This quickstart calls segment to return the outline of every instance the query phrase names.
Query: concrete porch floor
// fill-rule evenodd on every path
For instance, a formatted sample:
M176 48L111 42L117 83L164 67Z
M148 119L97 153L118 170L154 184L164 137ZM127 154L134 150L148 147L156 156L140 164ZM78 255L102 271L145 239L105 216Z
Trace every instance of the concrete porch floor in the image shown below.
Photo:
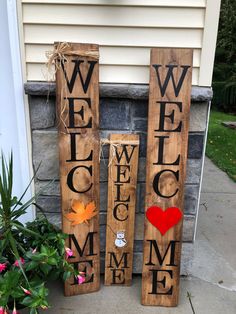
M96 293L71 297L64 297L62 285L58 283L51 285L50 294L50 302L53 307L46 312L50 314L88 314L92 313L135 314L139 313L180 314L189 314L193 313L187 295L188 291L192 296L192 302L196 314L236 314L236 239L235 235L236 215L236 184L228 178L226 174L221 171L208 159L206 159L202 191L201 196L201 204L199 214L194 258L192 270L190 276L181 279L180 298L179 306L175 308L145 307L140 304L141 282L141 276L134 276L133 287L106 287L102 285L100 291Z

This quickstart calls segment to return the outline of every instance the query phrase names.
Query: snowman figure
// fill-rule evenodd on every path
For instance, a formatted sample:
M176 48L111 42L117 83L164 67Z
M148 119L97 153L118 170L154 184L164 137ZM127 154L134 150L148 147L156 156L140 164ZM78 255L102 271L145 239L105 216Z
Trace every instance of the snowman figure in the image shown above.
M123 247L127 244L127 242L125 238L125 232L123 231L117 231L116 236L115 243L116 247L122 248Z

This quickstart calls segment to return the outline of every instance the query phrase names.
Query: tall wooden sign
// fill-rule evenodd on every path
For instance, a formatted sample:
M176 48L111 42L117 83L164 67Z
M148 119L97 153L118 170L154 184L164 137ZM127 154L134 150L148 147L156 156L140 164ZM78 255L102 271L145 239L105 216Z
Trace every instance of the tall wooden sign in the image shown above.
M132 277L133 255L134 233L135 211L137 174L138 166L139 140L139 136L134 134L112 134L110 138L109 176L108 177L108 197L107 218L106 241L105 274L105 285L131 285Z
M191 92L192 50L188 49L155 49L151 50L150 81L148 127L146 178L145 221L142 290L142 305L174 306L178 304L181 249L183 216L184 183L185 179L188 137L190 101Z
M99 140L99 86L98 81L99 77L98 50L98 46L91 44L74 44L70 44L66 49L62 49L63 60L56 74L56 85L57 107L59 126L60 180L61 192L62 218L62 225L63 231L69 235L66 246L73 250L73 256L70 256L68 260L73 264L75 268L86 274L85 282L78 284L78 278L71 278L66 281L65 286L65 295L69 296L84 293L92 292L98 290L100 285L100 254L99 231L99 149L100 145Z

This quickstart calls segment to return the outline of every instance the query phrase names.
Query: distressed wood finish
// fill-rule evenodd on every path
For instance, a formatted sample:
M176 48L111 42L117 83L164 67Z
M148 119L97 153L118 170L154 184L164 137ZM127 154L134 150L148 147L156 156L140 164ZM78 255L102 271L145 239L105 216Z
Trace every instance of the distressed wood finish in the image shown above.
M105 285L131 285L132 279L133 254L134 234L135 211L136 199L136 191L138 164L139 142L139 136L132 134L112 134L110 137L111 142L110 147L110 152L108 176L108 197L107 218L106 241L105 274ZM116 143L120 143L120 145L116 147Z
M64 66L68 81L66 82L64 72L62 68L58 69L56 75L56 86L58 126L59 141L60 173L62 222L62 230L70 236L65 245L73 250L74 256L69 258L69 261L74 264L74 268L87 273L86 281L79 286L76 279L71 277L65 282L65 295L68 296L96 291L100 288L100 248L99 225L99 149L100 145L99 138L99 66L98 61L90 57L84 57L73 55L66 55L67 61ZM74 200L81 201L86 205L94 200L98 214L86 222L74 225L66 216L71 210ZM71 44L72 51L98 51L98 46L91 44ZM88 77L89 70L91 70L91 76L86 87L86 78ZM72 82L73 72L76 73L74 85L72 89ZM77 73L80 68L81 74ZM74 65L79 60L77 66ZM70 89L68 82L71 83Z
M156 222L158 225L163 217L157 217L158 206L167 214L167 209L171 207L176 207L180 210L179 213L183 212L184 190L184 186L186 167L189 121L192 63L192 49L156 49L151 50L150 81L148 125L147 158L146 171L146 189L145 208L146 216L148 208L155 206L153 211L156 216ZM160 231L145 216L143 269L142 288L142 305L176 306L178 304L182 230L183 219L182 219L162 235ZM175 89L171 76L165 90L163 86L168 73L172 65L173 75L176 85ZM183 74L183 82L178 87L178 82ZM172 214L170 209L168 212L173 217L175 209ZM159 102L168 102L164 105Z

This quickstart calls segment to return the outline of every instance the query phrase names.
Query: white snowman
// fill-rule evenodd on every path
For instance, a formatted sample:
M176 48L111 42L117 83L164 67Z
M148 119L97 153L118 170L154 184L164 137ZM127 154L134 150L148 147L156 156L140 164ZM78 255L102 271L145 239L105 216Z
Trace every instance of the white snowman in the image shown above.
M127 242L125 238L125 232L123 231L117 231L116 236L115 243L116 247L122 248L123 247L127 244Z

